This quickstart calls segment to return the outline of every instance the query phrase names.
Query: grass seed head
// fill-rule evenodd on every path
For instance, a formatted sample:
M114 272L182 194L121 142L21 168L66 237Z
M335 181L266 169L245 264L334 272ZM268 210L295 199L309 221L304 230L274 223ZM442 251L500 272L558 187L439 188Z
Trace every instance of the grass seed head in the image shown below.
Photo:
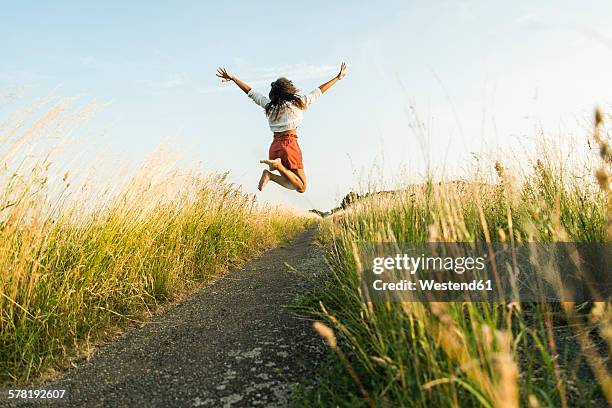
M436 242L439 240L439 236L437 226L432 224L428 226L427 231L427 241L430 242Z
M536 396L532 394L530 394L528 398L529 406L532 408L539 408L540 406L539 402Z
M610 192L610 176L605 168L600 168L596 170L595 175L598 183L602 191L606 192Z
M322 337L330 348L335 349L337 346L337 342L334 333L332 329L326 325L320 322L314 322L313 325L314 330Z
M502 164L498 161L496 161L494 166L497 173L499 177L503 180L505 175L505 170Z
M518 369L513 359L511 354L507 352L499 353L494 356L493 363L498 377L497 390L497 398L495 406L504 408L519 407L517 379L518 375Z
M600 109L598 107L595 111L595 126L600 126L603 122L603 115Z
M605 163L612 164L612 149L607 141L602 141L600 144L600 156L601 158Z

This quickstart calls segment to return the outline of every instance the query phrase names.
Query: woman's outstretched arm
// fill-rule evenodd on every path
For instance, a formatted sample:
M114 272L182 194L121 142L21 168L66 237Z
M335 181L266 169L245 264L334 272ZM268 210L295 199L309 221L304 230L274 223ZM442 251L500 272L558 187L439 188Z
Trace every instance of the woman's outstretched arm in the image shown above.
M346 73L346 64L343 62L340 69L339 73L335 77L323 84L319 86L321 93L323 93L328 90L331 86L344 77Z
M222 78L222 82L225 82L232 81L241 89L246 93L248 94L251 89L251 87L237 78L232 75L228 73L226 69L222 67L221 67L219 68L218 68L216 76Z

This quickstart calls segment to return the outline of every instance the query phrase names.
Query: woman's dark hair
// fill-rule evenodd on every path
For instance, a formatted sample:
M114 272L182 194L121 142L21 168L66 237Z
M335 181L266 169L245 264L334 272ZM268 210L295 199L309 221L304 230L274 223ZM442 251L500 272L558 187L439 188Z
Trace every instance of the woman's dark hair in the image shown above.
M305 109L305 104L298 94L299 90L293 84L289 79L282 77L271 83L271 88L269 95L270 102L266 105L265 110L267 117L274 115L274 118L277 118L282 107L289 103L291 103L301 109Z

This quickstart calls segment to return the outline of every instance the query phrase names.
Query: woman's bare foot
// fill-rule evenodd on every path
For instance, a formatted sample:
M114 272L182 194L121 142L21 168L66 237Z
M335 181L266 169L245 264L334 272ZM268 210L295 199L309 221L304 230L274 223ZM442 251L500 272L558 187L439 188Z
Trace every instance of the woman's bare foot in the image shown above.
M268 170L263 170L259 183L258 187L259 191L262 191L263 189L270 180L270 174Z
M270 170L277 170L281 165L282 167L282 163L280 158L276 158L278 159L270 160L260 160L260 163L269 165Z

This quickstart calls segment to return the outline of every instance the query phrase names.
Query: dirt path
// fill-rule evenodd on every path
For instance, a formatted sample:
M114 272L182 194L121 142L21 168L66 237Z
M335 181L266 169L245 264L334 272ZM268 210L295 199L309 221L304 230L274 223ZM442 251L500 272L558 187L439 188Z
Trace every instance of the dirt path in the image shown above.
M242 268L230 271L217 281L141 328L130 330L116 341L97 351L92 358L81 363L48 388L66 388L70 396L69 402L55 405L65 407L173 407L286 406L293 387L311 375L323 351L322 343L310 327L310 322L298 318L285 307L298 295L308 289L309 280L299 274L311 275L324 272L325 264L321 252L311 243L315 230L310 228L285 246L268 251ZM293 271L286 263L300 272Z

